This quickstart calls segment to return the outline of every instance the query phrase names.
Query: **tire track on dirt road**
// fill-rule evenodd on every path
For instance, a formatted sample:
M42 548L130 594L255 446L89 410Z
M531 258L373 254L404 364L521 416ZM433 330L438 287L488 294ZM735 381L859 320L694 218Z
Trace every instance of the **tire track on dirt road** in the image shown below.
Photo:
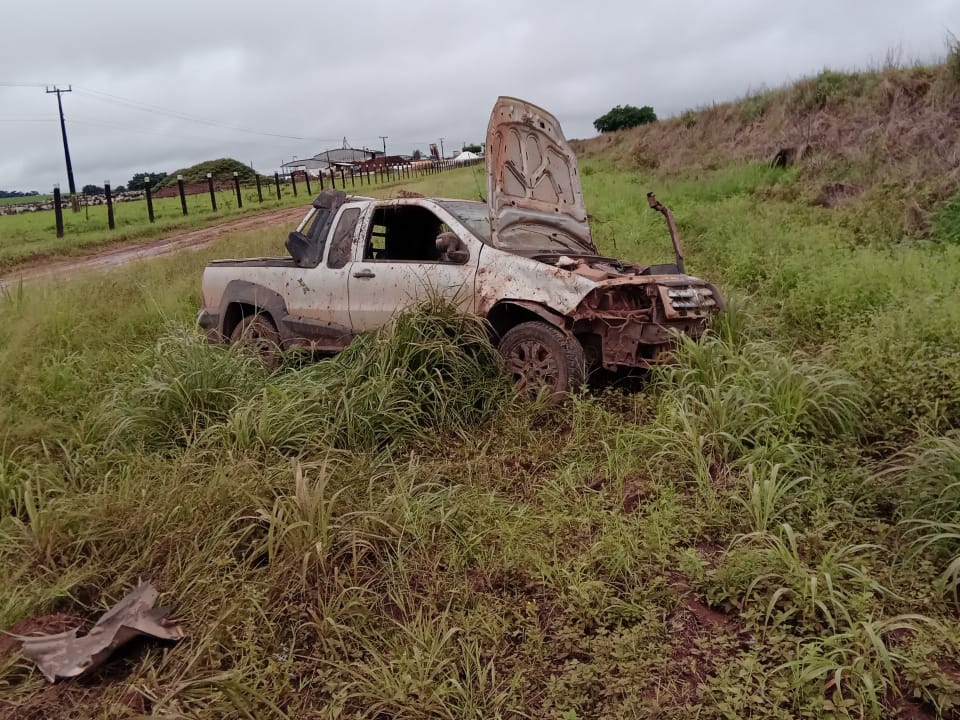
M198 250L211 244L227 233L247 231L271 225L277 225L301 219L306 211L304 207L297 207L262 213L199 229L143 243L94 252L84 255L32 262L17 269L0 275L0 291L16 285L42 279L74 275L81 272L119 267L128 263L157 257L185 250Z

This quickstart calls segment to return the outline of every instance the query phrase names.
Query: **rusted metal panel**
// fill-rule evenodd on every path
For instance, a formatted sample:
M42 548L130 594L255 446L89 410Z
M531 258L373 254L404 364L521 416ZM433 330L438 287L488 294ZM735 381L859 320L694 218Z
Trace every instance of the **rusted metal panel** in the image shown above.
M563 315L572 313L585 296L595 287L596 283L582 276L533 259L512 254L487 245L482 250L476 282L476 305L478 314L486 315L497 302L507 299L519 299L544 305Z
M494 106L488 126L486 147L487 185L493 245L509 250L540 241L539 249L550 249L549 238L568 245L567 250L581 249L596 253L592 238L581 188L576 159L565 138L559 123L552 114L532 104L515 98L501 97Z
M48 681L53 682L58 678L76 677L103 664L116 649L138 636L147 636L165 640L179 640L185 636L180 626L168 620L170 608L153 608L159 592L148 583L137 587L103 615L85 636L77 637L78 629L52 635L16 636L22 643L24 656L34 662Z

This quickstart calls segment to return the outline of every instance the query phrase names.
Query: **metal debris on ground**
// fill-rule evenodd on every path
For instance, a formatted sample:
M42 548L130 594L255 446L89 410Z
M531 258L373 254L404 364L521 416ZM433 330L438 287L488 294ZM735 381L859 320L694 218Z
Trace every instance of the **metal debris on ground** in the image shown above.
M85 636L77 638L78 628L60 634L25 636L12 636L22 642L22 654L35 664L48 681L55 682L57 678L76 677L102 665L116 649L138 636L147 636L165 640L178 640L185 637L181 627L167 620L172 608L153 608L159 593L151 584L145 583L138 586L103 615Z

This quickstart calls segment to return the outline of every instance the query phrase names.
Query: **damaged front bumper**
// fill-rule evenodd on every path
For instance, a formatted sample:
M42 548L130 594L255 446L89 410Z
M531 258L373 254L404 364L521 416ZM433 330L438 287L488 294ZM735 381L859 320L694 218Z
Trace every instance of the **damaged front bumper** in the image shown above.
M591 292L580 305L574 315L573 333L581 340L592 364L610 370L621 368L644 368L670 361L677 336L699 337L706 329L710 318L724 309L724 301L716 287L695 278L682 276L663 278L641 283L610 283Z

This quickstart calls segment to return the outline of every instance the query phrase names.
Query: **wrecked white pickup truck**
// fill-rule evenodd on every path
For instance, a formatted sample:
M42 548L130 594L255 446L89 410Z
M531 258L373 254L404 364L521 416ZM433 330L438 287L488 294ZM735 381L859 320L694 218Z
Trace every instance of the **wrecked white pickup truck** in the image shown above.
M665 214L675 248L675 264L645 266L600 256L591 236L575 158L556 119L543 109L513 98L500 98L494 107L486 137L487 202L413 197L381 200L324 190L286 243L290 257L214 261L205 269L202 286L204 305L198 321L214 340L252 343L268 356L278 348L304 347L321 353L342 350L356 335L382 326L398 311L430 293L444 295L464 310L487 319L492 339L521 391L535 393L545 386L554 397L580 385L591 368L644 368L668 358L674 332L701 335L710 316L723 308L722 296L712 284L686 274L672 215L650 195L650 206Z

